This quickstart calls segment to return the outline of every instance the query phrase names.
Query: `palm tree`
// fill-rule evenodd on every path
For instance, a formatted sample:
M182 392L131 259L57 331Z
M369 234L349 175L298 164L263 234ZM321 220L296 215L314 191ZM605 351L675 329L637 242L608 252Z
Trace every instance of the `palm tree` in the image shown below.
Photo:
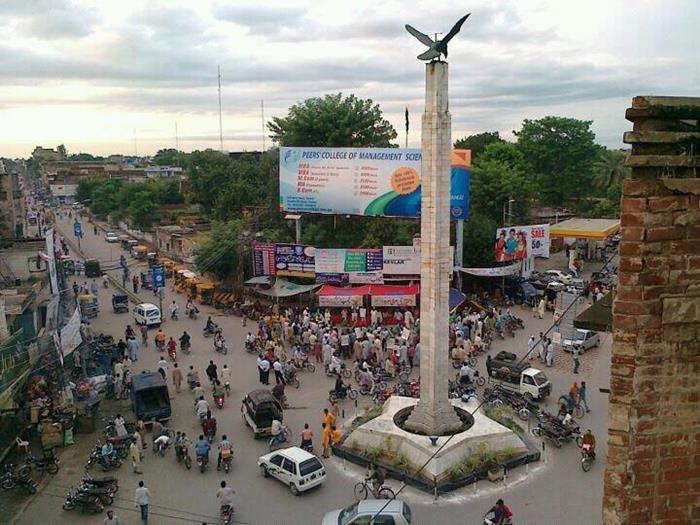
M624 165L624 162L626 154L620 150L612 150L604 148L600 150L599 158L594 167L595 171L594 178L594 182L596 186L602 189L608 189L611 185L621 183L622 180L630 175L631 170Z

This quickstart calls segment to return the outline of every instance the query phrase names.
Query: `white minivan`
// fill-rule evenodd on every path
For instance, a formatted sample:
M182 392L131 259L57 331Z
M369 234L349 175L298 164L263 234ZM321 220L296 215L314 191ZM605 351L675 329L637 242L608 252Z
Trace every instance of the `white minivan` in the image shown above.
M133 309L135 322L138 325L154 326L159 326L162 322L160 309L156 305L149 303L140 303Z

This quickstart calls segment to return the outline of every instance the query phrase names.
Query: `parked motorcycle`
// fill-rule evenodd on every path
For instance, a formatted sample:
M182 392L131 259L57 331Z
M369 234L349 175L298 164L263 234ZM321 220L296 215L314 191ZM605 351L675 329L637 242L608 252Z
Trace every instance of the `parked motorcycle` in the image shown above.
M358 392L355 388L347 387L339 392L334 389L329 391L329 402L335 402L339 400L343 400L347 398L354 400L358 398Z
M58 459L53 456L53 449L50 449L50 458L48 453L46 458L36 458L30 451L27 455L25 463L29 466L35 468L36 470L49 472L51 474L56 474L59 469L58 463Z
M88 486L98 488L107 488L111 489L112 493L115 494L119 491L118 478L111 476L100 477L98 478L87 475L81 478L81 486Z
M77 494L93 497L97 497L103 505L112 505L114 501L114 493L111 487L96 487L88 485L80 485L77 489Z
M85 512L100 513L104 511L104 506L98 497L82 493L71 488L68 493L62 508L67 511L73 510L75 508L79 508Z
M37 490L37 484L30 476L30 470L28 467L24 466L16 470L13 464L7 463L4 465L5 471L0 479L0 484L2 488L8 490L20 485L30 494L35 494Z

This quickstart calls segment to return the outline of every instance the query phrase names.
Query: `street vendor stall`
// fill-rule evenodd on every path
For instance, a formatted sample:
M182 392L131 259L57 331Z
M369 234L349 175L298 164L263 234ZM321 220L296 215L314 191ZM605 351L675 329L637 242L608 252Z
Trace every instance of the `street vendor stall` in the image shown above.
M371 296L371 305L378 307L412 307L416 306L417 302L416 298L420 292L420 286L416 284L406 286L394 285L370 285L369 295Z
M359 307L363 306L364 296L370 295L370 285L354 287L340 287L324 284L318 292L319 307L331 307L344 308L356 306Z

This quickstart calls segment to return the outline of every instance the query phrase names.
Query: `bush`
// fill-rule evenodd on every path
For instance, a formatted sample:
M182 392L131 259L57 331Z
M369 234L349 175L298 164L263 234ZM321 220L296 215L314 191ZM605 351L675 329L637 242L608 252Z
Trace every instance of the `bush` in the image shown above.
M516 448L510 447L496 451L491 451L487 444L482 442L476 445L476 449L473 454L466 456L459 462L451 467L448 471L448 475L454 479L459 479L473 472L501 464L508 460L516 454Z
M524 430L516 421L516 414L514 409L507 405L502 405L497 407L490 407L485 410L485 415L491 419L510 429L518 434L522 434Z

